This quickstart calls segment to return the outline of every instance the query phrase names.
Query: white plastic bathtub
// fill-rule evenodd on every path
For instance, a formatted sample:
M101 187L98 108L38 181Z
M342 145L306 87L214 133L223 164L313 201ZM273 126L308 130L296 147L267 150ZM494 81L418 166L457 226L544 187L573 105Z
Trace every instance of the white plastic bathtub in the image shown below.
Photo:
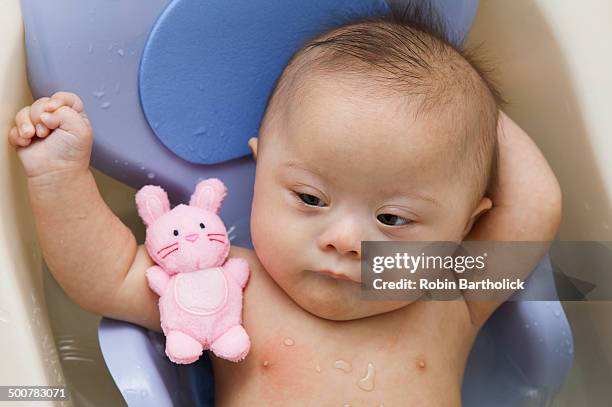
M566 1L548 0L483 0L468 41L471 45L484 41L488 57L497 67L499 83L509 104L506 110L537 143L545 155L561 183L563 194L563 220L558 236L562 240L593 240L612 241L612 119L610 97L612 93L612 23L612 3L605 0ZM553 406L607 406L612 396L612 302L566 303L564 307L572 328L575 344L575 362L569 377ZM577 277L593 282L600 287L612 287L612 273L601 272L612 265L594 270L585 267Z
M564 216L559 236L563 240L612 240L612 121L608 99L612 91L612 46L608 40L612 35L612 3L606 0L587 0L580 3L554 0L483 0L468 42L472 45L483 41L492 64L497 65L498 79L505 97L510 103L506 110L538 143L558 176L564 192ZM99 351L96 334L98 317L84 312L69 302L45 269L36 240L21 166L12 148L4 141L0 146L0 350L0 385L57 385L67 383L73 387L72 400L64 405L121 405L122 400L106 370ZM565 307L575 335L575 364L568 381L555 401L554 406L601 405L610 398L609 384L612 380L612 303L565 303ZM3 31L0 43L0 134L4 139L17 109L32 101L26 80L22 25L18 0L1 0L0 25ZM102 194L115 212L131 227L142 242L142 227L133 205L133 190L96 172ZM612 286L612 275L600 273L584 277L602 286Z

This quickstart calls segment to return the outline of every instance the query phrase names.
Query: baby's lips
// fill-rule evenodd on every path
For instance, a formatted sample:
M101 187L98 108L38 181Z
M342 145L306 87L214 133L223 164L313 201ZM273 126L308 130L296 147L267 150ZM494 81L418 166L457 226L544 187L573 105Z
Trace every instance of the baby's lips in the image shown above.
M317 273L325 275L338 280L350 281L356 283L361 283L361 279L360 276L357 278L348 273L338 272L333 270L327 269L323 269L318 271L317 272Z

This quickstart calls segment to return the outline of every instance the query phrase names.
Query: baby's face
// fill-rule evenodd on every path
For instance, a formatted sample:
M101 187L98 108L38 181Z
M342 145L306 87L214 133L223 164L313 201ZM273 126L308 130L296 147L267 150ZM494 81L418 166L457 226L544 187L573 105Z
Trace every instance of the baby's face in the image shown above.
M414 116L414 111L398 97L379 97L340 80L319 79L308 83L296 102L287 107L279 120L262 134L257 154L257 168L251 226L254 246L259 259L270 275L289 296L304 309L323 318L342 320L359 318L396 309L406 304L398 302L364 301L360 299L360 275L361 241L434 240L461 241L469 229L468 223L474 214L469 188L461 184L451 170L449 134L454 128L428 115Z

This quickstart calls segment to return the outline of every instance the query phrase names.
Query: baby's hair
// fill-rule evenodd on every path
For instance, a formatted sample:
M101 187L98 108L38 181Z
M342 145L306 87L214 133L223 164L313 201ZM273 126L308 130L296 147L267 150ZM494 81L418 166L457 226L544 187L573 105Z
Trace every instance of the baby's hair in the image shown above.
M497 178L498 153L497 132L498 110L503 102L499 93L490 78L490 73L475 57L476 53L453 43L449 32L429 2L419 1L407 5L394 1L389 3L390 12L387 16L369 18L351 22L338 27L311 40L293 56L279 79L269 100L262 126L262 130L279 117L278 108L297 96L300 89L308 82L305 78L314 73L339 73L353 76L361 80L360 86L375 86L378 93L386 91L406 96L410 103L415 103L417 115L434 113L443 120L454 120L462 134L450 146L456 149L455 159L460 167L470 169L459 171L475 189L475 200L491 193Z

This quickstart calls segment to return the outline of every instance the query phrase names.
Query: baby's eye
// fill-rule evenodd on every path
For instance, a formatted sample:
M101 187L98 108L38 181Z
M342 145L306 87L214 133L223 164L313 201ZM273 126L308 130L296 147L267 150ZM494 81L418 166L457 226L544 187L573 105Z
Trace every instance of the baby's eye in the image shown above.
M402 226L410 223L411 221L410 220L397 215L389 214L381 214L377 216L377 220L385 225L392 226Z
M174 236L178 236L179 235L179 231L175 229L174 231L173 229L173 234Z
M296 193L300 200L307 205L312 206L322 207L326 206L324 202L319 198L313 195L304 193Z
M199 225L201 229L204 229L205 227L206 226L202 223L199 224Z

